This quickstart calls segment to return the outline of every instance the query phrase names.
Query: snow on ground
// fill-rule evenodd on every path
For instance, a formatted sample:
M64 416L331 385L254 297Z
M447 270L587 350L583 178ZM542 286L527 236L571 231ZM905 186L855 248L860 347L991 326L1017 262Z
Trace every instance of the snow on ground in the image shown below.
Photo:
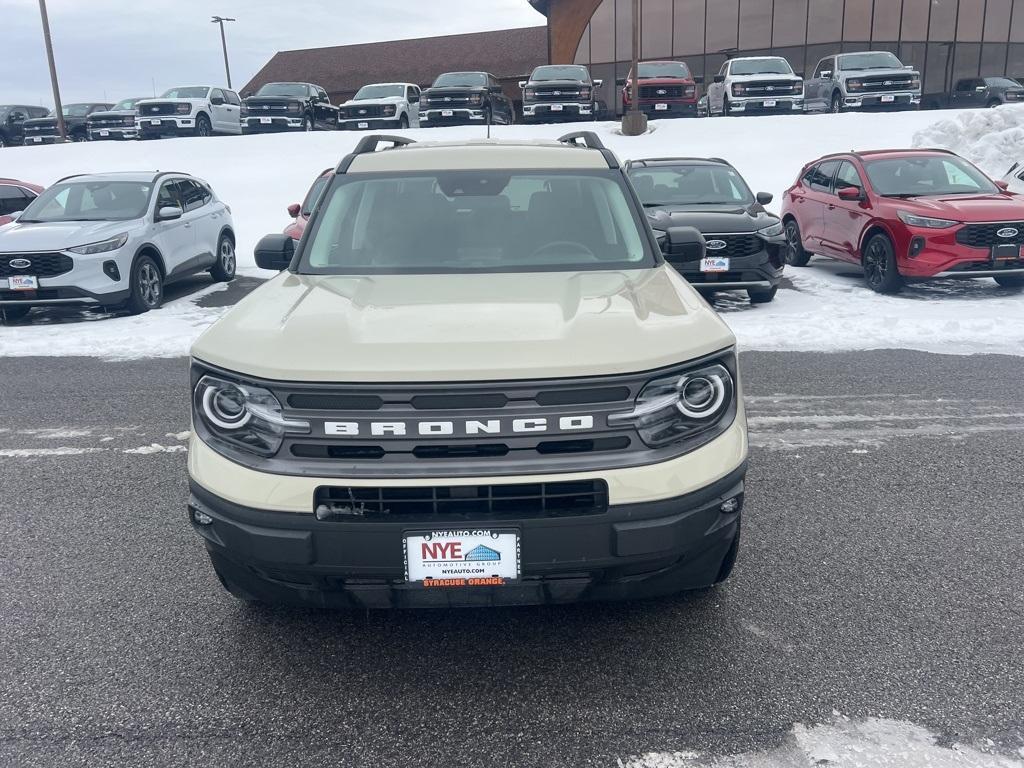
M810 268L786 270L793 289L782 290L773 305L751 307L742 294L723 294L715 304L747 349L839 350L881 348L905 348L958 353L995 352L1024 355L1024 300L986 280L914 286L898 297L881 297L867 291L854 268L815 258ZM1004 173L1011 144L1024 123L1024 106L972 112L778 116L652 122L652 131L641 137L621 137L616 123L494 127L496 138L553 138L571 130L595 129L622 160L656 156L715 156L727 158L744 174L753 190L772 192L778 201L805 163L825 153L854 149L907 147L916 143L949 145L974 157L992 174ZM178 139L126 143L110 142L4 149L0 155L0 174L46 185L73 173L150 169L187 171L208 180L233 211L238 237L239 268L243 274L270 277L254 266L253 247L263 234L280 231L289 223L286 207L302 199L313 179L352 149L362 134L327 132L307 134ZM134 318L106 318L78 323L16 325L0 329L0 355L83 355L119 358L183 355L191 343L225 309L197 307L192 297L171 301L162 310ZM463 140L484 135L479 126L404 131L417 140Z
M817 768L823 766L834 768L889 768L896 765L902 768L1024 768L1024 761L989 753L987 745L971 746L958 744L940 745L937 738L924 729L909 723L873 718L857 722L837 715L831 723L813 726L797 724L782 745L769 751L722 757L709 757L693 752L651 753L619 761L621 768Z

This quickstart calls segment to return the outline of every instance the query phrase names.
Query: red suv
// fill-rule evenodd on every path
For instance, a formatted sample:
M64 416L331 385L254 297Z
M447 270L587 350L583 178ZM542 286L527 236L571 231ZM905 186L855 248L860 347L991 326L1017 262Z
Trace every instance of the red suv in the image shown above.
M329 168L322 173L313 183L301 205L297 203L291 204L288 208L288 214L295 220L285 228L284 233L292 238L297 243L301 238L317 200L327 183L334 173L334 168Z
M805 267L813 253L862 265L867 286L880 293L896 293L906 281L934 278L966 278L993 277L1002 287L1024 288L1024 197L1008 192L1006 182L994 181L969 162L946 150L889 150L829 155L806 166L795 184L784 193L783 214L787 242L786 263Z
M12 221L15 214L19 214L43 191L43 187L26 182L5 178L0 178L0 225L6 224Z
M686 116L697 116L697 106L698 102L697 85L703 82L703 77L693 77L686 63L675 61L652 61L639 63L638 67L639 109L650 116L662 118ZM622 101L624 110L628 111L632 105L633 75L631 70L628 78L623 82Z

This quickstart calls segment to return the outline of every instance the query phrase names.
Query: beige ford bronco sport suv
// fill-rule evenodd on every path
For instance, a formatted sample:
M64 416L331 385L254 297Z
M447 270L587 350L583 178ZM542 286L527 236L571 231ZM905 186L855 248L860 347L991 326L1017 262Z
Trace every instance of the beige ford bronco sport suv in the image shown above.
M644 597L713 585L727 578L737 557L748 446L733 333L661 255L661 247L703 253L703 238L692 228L670 229L659 243L616 157L590 132L551 141L416 143L399 137L369 136L337 167L297 247L287 235L268 235L256 248L259 266L282 271L211 326L192 348L193 425L188 513L225 588L241 599L341 607L498 605Z

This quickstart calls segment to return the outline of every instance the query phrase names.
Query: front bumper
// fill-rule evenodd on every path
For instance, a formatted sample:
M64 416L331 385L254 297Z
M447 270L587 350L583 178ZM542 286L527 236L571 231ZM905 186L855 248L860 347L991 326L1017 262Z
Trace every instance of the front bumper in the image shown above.
M117 251L87 256L60 252L74 262L70 270L55 276L38 276L39 289L33 291L11 290L7 277L0 278L0 306L35 306L58 305L107 306L117 305L129 297L130 281L131 249L126 247ZM11 258L9 254L0 254L0 259ZM30 258L32 254L24 254Z
M524 103L522 108L524 121L542 121L546 122L592 120L595 115L593 102L585 102L581 103L571 102L558 103L554 102L537 102L535 103Z
M769 98L760 97L754 98L729 96L729 113L752 114L802 113L804 109L804 97L784 96Z
M24 146L49 145L59 143L63 143L64 140L57 134L50 134L46 135L40 135L24 136Z
M136 124L140 137L183 136L192 136L195 131L195 117L186 117L164 116L157 118L147 118L138 120Z
M483 109L456 109L429 109L420 113L420 121L421 127L428 127L436 125L457 125L478 124L486 122L486 116Z
M994 260L992 249L985 247L970 247L957 240L957 233L968 224L945 230L935 230L906 226L901 230L896 230L897 240L897 265L901 276L908 280L924 280L938 278L977 278L1019 274L1024 274L1024 245L1018 245L1017 258Z
M243 134L274 133L304 130L304 118L301 114L294 117L248 117L241 121Z
M338 120L338 130L372 130L392 128L400 126L401 117L384 118L352 119L346 118Z
M784 262L782 252L785 238L767 238L764 250L748 256L730 258L729 270L722 272L701 272L699 261L687 262L673 265L693 287L700 291L744 290L751 289L769 290L780 283L784 270ZM708 251L707 256L713 256L714 252Z
M921 97L919 93L905 92L877 94L865 94L847 95L844 99L844 108L849 109L876 110L903 109L916 109L920 107ZM889 96L893 97L891 101L887 100Z
M88 132L90 141L121 140L133 140L139 138L139 132L137 127L129 127L91 128Z
M246 595L266 601L340 608L372 608L512 605L642 598L709 586L715 583L739 531L744 489L745 463L721 478L690 494L654 502L614 506L602 514L575 517L511 519L420 524L410 523L321 521L310 515L255 510L228 502L193 482L188 507L190 523L203 540L219 573ZM404 581L403 534L426 527L434 530L500 527L519 531L521 578L501 586L432 589Z
M657 118L692 117L697 116L698 110L697 101L640 101L639 109L650 117ZM630 105L626 104L624 108L627 112L630 108Z

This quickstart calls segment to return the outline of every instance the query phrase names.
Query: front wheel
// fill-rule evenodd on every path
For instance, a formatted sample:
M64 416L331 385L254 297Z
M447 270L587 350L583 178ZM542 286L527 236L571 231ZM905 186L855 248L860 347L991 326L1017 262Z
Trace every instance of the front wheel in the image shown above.
M88 140L87 134L83 133L73 133L71 136L71 141L76 143L80 142L84 142Z
M217 261L210 270L211 277L217 282L229 282L235 277L236 267L236 259L234 243L230 236L223 234L219 240L217 254Z
M312 132L314 129L314 124L312 120L309 116L306 116L303 121L303 132Z
M157 308L163 303L163 288L162 275L156 263L151 257L143 255L137 259L133 265L131 275L131 292L127 304L127 309L133 314L141 314Z
M407 114L403 114L399 121L399 129L405 129L409 128L409 119Z
M196 120L195 131L196 136L207 137L212 134L212 126L208 117L204 115L199 115Z
M833 94L830 107L830 111L834 114L841 114L844 110L842 97L839 91Z
M888 236L884 234L875 234L867 243L863 252L863 259L864 276L867 286L877 293L890 294L899 292L903 286L903 279L899 273L896 261L894 248Z
M989 102L987 106L990 110L998 107L1002 105L1001 101L997 99L994 99Z
M786 245L785 256L785 261L787 265L798 267L802 267L807 266L812 255L804 249L802 242L802 237L799 226L795 219L790 219L785 226Z
M1019 290L1024 288L1024 275L1003 275L994 277L995 281L1002 287L1006 288Z
M778 291L778 286L774 286L768 289L757 289L753 288L746 290L751 304L761 304L770 303L775 297Z

